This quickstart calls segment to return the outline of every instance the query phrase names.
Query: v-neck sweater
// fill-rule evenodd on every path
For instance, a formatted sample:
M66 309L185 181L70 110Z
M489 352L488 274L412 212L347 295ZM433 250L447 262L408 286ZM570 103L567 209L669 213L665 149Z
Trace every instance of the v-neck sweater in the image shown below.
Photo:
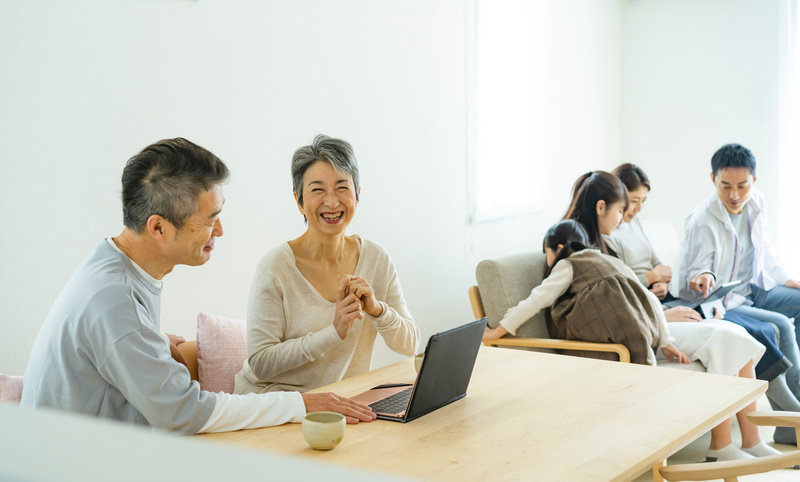
M374 290L376 300L382 305L383 313L376 318L364 313L364 318L355 320L346 339L341 340L333 324L336 303L326 300L298 270L294 254L288 243L284 243L267 253L257 264L248 301L247 330L248 356L241 371L236 376L235 393L267 392L285 390L306 391L369 371L376 337L379 333L389 348L398 353L410 356L415 353L419 342L419 330L408 310L394 265L387 251L377 243L353 236L359 243L359 258L353 274L366 280Z

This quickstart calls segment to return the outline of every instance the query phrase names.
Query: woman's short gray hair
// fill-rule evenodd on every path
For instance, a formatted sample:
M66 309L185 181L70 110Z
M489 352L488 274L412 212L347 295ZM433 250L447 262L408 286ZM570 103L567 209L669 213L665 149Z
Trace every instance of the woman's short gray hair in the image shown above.
M352 146L347 141L319 134L315 137L312 144L298 148L293 155L291 168L293 184L293 189L296 194L298 204L303 207L303 176L309 167L318 161L324 161L329 163L338 174L352 177L357 201L360 186L358 166Z

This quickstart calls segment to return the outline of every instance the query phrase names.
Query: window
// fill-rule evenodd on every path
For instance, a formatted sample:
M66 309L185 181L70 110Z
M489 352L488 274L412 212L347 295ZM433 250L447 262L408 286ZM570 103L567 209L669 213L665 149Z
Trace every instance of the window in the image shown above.
M536 24L543 22L542 5L537 2L518 2L506 0L476 1L471 22L473 58L470 78L475 80L470 89L472 93L470 137L471 143L470 181L472 222L478 222L532 212L541 204L546 180L537 155L544 143L544 110L537 94L543 91L544 27Z

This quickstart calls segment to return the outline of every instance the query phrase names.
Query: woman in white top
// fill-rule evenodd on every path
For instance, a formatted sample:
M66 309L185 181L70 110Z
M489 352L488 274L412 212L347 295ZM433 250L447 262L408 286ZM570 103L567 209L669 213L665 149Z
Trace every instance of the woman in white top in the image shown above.
M310 145L298 148L291 161L295 201L307 224L305 234L266 253L257 265L248 302L247 333L249 355L242 370L236 376L235 393L287 390L306 391L355 375L369 371L375 340L378 334L392 351L409 356L415 354L419 341L419 330L407 308L397 274L389 254L379 244L344 232L356 213L360 191L357 162L351 145L345 141L320 135Z

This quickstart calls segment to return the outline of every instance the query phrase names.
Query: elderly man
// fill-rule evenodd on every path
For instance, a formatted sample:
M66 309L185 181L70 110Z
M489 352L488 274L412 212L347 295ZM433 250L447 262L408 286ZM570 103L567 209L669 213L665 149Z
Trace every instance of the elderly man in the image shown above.
M209 261L217 237L223 234L220 217L224 202L222 184L229 176L228 168L211 152L181 138L156 142L129 160L122 174L123 228L121 235L101 241L76 270L56 300L35 341L25 374L21 406L57 408L189 434L253 428L300 421L307 411L329 410L343 413L351 423L374 420L375 416L366 406L332 394L300 394L295 392L241 395L205 392L190 379L188 371L171 357L169 343L159 332L161 281L178 264L197 266Z
M719 149L711 158L711 178L717 192L710 196L687 217L685 224L685 235L682 246L683 260L680 279L682 299L697 300L706 296L713 284L741 280L741 284L723 299L725 309L771 324L778 332L779 348L793 365L786 373L786 381L795 397L779 397L771 391L766 392L775 410L800 410L800 353L795 325L800 319L800 282L790 276L774 254L768 239L764 197L753 185L756 180L756 160L750 150L738 144L727 144ZM795 444L795 430L779 426L775 433L775 441Z

